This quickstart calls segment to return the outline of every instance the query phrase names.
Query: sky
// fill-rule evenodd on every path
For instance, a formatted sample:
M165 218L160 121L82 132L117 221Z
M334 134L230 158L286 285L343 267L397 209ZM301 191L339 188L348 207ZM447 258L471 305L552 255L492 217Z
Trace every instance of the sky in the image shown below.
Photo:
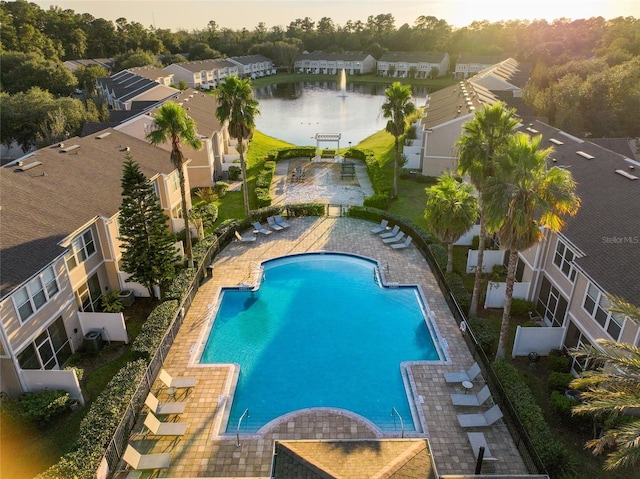
M454 27L463 27L476 20L487 20L491 22L516 19L527 20L541 19L552 20L559 18L577 19L601 16L607 19L623 16L640 17L640 0L342 0L230 0L222 1L200 0L64 0L50 1L30 0L45 10L54 5L80 13L89 13L95 17L114 21L122 16L130 22L135 21L145 26L173 30L200 30L205 28L210 20L214 20L219 27L237 30L244 28L252 30L262 21L268 29L274 26L288 26L294 19L307 17L316 22L325 16L331 18L336 25L344 25L348 20L365 22L368 17L380 14L393 14L396 29L406 23L412 26L419 15L430 16L445 20Z

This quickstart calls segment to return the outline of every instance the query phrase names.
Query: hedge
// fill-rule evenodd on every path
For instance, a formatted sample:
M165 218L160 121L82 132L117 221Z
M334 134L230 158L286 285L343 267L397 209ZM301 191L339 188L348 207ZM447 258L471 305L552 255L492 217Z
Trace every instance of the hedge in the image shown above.
M134 341L131 347L132 354L136 357L145 359L148 362L155 354L166 332L178 309L180 303L175 300L169 300L163 302L153 309L149 316L143 325L139 334Z
M554 436L545 420L541 409L530 390L524 381L520 372L513 366L504 360L498 360L493 363L493 369L499 380L507 396L529 437L541 460L547 469L551 477L555 477L570 468L569 457L564 447Z
M145 361L139 360L127 364L121 368L109 382L102 393L95 399L86 415L81 422L78 438L73 451L64 455L61 460L39 475L34 479L93 479L106 449L129 406L140 383L145 377L147 365Z
M39 392L28 392L23 394L17 401L19 407L17 410L20 417L38 427L43 427L68 409L69 393L63 390L46 390Z

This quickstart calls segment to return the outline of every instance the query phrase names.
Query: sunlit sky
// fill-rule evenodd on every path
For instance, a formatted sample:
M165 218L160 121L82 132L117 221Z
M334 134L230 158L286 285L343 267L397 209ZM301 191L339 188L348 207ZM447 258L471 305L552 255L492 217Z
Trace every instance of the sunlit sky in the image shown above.
M124 16L129 22L136 21L147 27L152 27L175 30L203 30L212 19L221 27L253 30L261 21L269 28L275 26L286 26L295 19L308 17L316 22L323 17L328 17L341 27L348 20L365 22L370 15L393 14L396 29L406 23L412 26L419 15L432 16L445 20L454 27L463 27L476 20L487 20L492 21L519 19L525 20L542 19L551 20L559 18L577 19L601 16L607 19L623 16L640 17L640 0L343 0L233 0L221 1L199 0L69 0L47 1L31 0L45 10L54 4L63 9L71 9L78 13L89 13L96 17L114 20Z

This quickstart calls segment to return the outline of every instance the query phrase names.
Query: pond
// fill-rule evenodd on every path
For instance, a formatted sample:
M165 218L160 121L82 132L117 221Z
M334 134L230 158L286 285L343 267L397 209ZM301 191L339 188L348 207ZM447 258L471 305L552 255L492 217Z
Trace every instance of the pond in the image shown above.
M387 85L366 83L348 83L344 90L339 87L337 81L318 81L275 84L256 89L255 94L261 113L256 119L256 129L265 134L299 146L316 146L315 134L320 133L341 134L340 147L345 148L351 144L355 145L376 132L384 129L387 121L382 115L381 106L385 100L384 93ZM428 90L423 87L413 87L415 104L419 107L424 105ZM336 148L335 144L321 143L320 148Z

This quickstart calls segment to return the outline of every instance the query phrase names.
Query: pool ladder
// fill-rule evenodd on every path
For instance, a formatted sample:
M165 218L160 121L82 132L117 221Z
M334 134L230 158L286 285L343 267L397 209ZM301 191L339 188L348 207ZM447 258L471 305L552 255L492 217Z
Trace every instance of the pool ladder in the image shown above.
M242 421L244 418L249 416L249 409L247 408L240 417L238 421L238 424L236 432L236 446L237 448L241 447L239 433Z
M397 415L400 421L401 429L401 438L404 438L404 423L402 417L394 406L392 409L391 416L395 415L393 414Z

